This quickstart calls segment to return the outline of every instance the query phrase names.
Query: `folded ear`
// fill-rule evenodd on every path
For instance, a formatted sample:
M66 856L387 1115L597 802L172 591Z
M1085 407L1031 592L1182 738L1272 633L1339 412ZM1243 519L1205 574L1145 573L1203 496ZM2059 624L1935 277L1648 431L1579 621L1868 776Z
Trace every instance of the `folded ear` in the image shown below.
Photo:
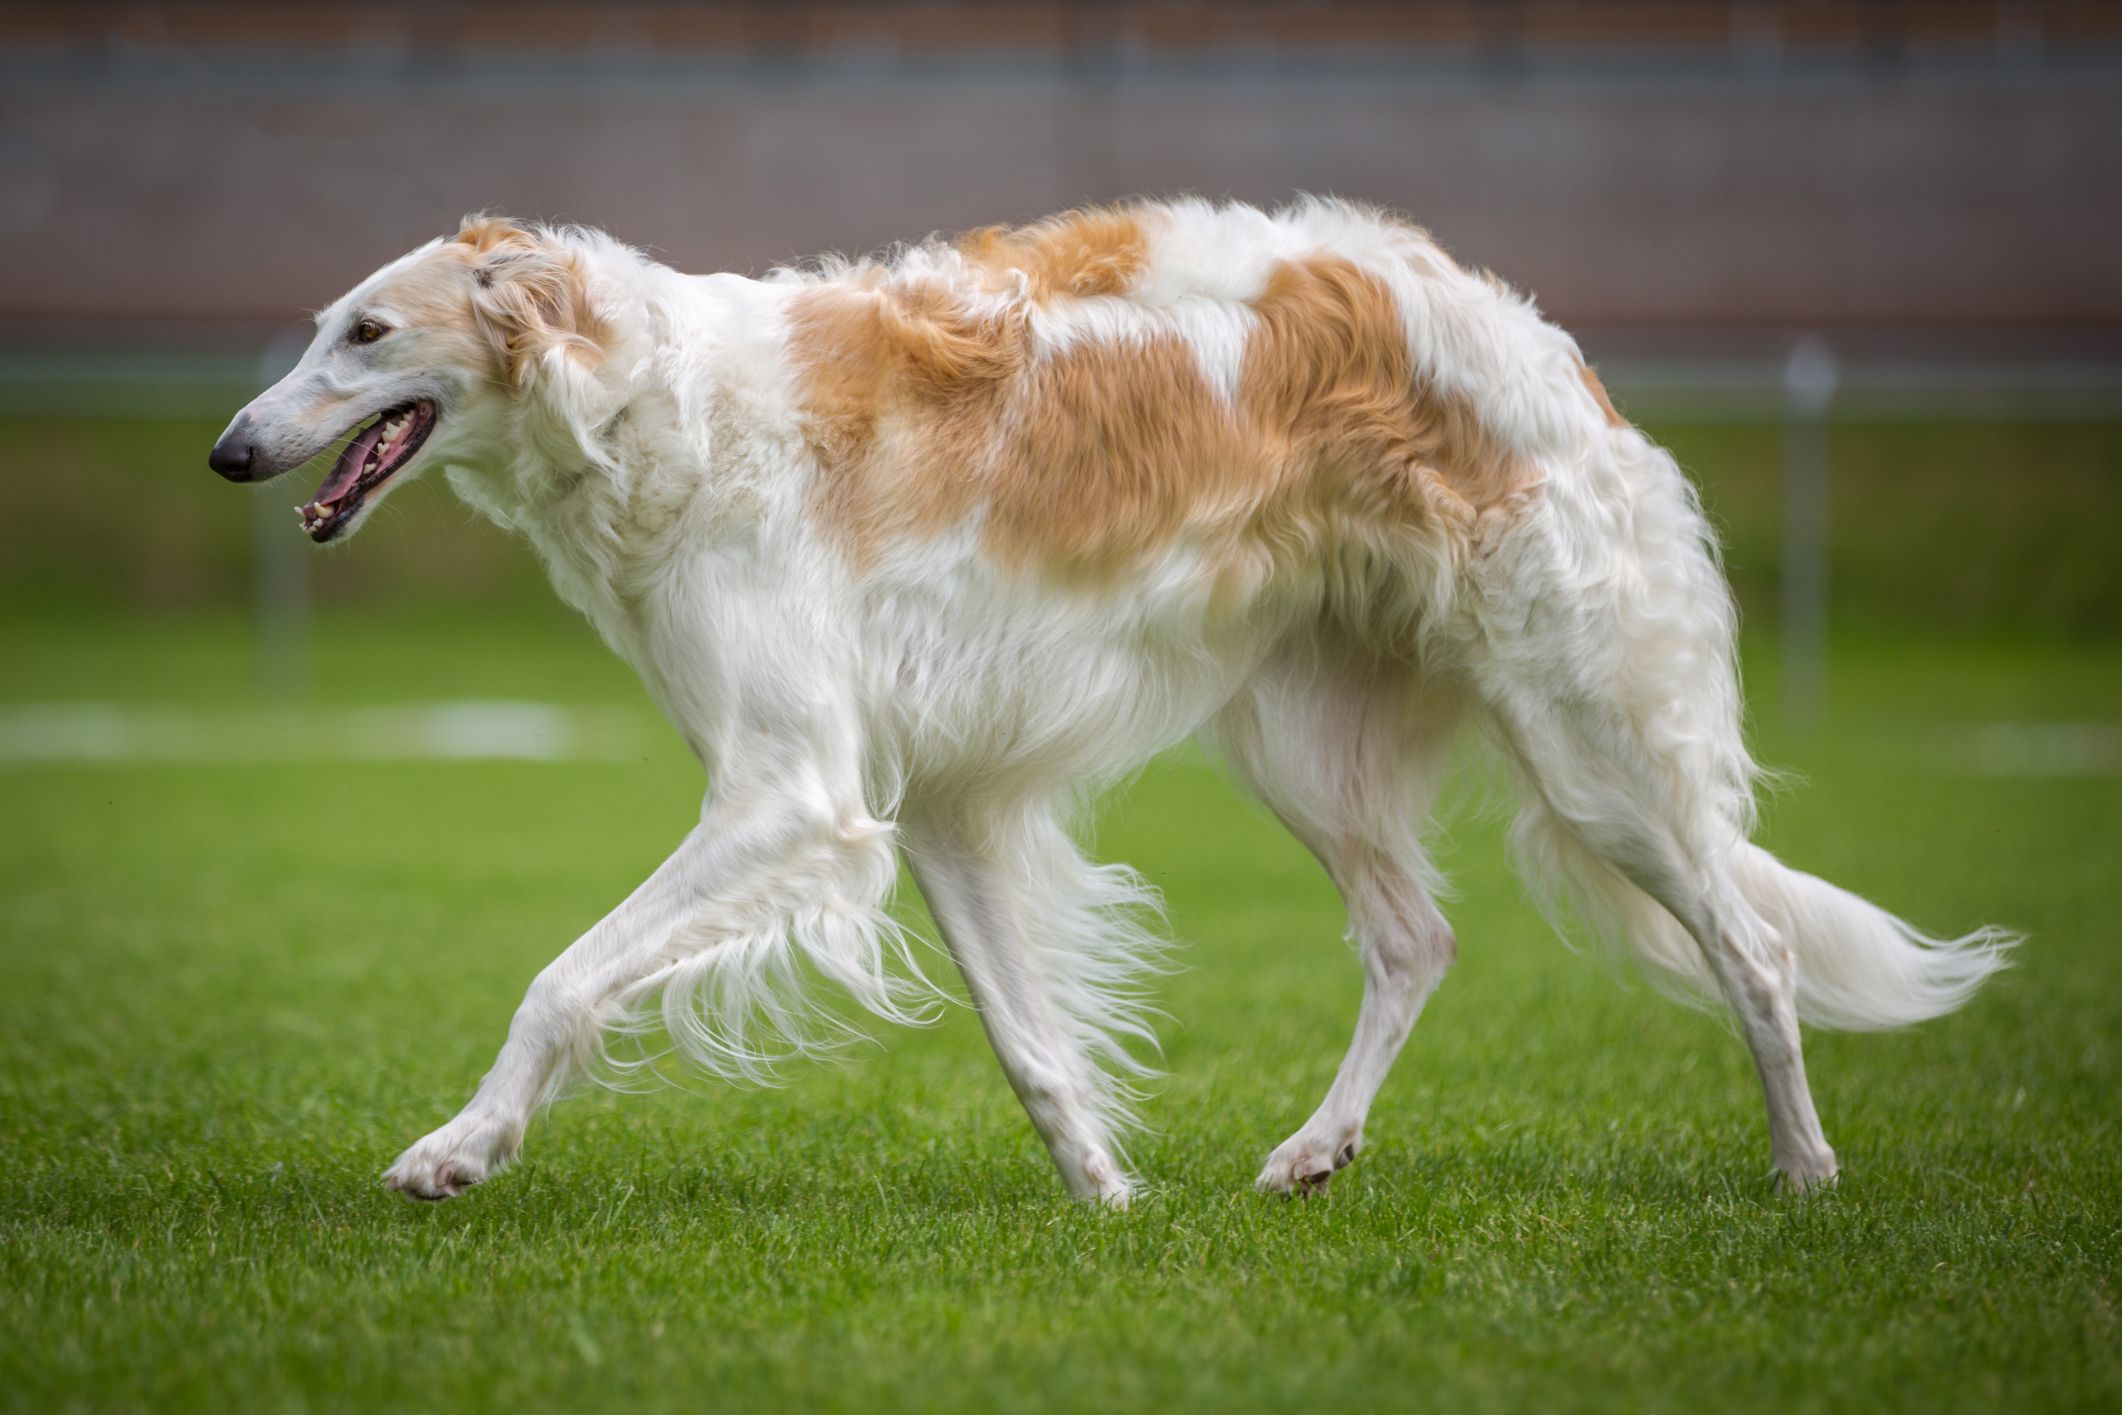
M591 367L601 358L603 331L587 291L579 253L548 232L493 217L468 218L454 240L470 249L472 283L471 304L475 325L494 353L501 376L513 385L524 385L553 358L561 356Z

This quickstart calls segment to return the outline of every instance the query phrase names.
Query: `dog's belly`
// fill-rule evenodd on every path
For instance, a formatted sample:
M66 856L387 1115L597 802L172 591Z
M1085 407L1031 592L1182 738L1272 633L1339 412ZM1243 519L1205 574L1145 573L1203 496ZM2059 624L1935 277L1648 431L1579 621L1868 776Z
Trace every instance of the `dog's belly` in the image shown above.
M1003 795L1102 787L1187 737L1229 699L1286 630L1292 608L1259 601L1238 614L1215 606L1178 576L1119 587L1064 589L1024 582L1012 572L980 572L915 605L900 600L876 640L895 639L900 648L874 682L871 700L875 746L896 753L910 790Z

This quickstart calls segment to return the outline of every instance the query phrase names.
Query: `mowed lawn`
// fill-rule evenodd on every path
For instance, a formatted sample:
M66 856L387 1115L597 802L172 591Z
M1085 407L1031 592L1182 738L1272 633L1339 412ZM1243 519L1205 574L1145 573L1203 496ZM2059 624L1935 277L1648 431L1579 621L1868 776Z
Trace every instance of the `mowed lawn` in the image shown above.
M531 974L647 872L689 825L700 783L623 672L559 613L524 619L335 612L316 630L313 704L488 695L628 706L640 735L624 763L346 763L325 739L309 764L0 766L0 1400L15 1408L892 1409L2114 1408L2121 1399L2122 783L2111 760L1994 723L2111 722L2122 716L2122 655L2092 651L1844 641L1824 730L1765 730L1768 754L1810 777L1771 807L1774 846L1939 928L2005 921L2033 935L2021 964L1961 1015L1902 1035L1811 1037L1815 1092L1846 1171L1838 1191L1800 1201L1773 1192L1757 1084L1727 1024L1665 1003L1624 968L1555 940L1503 863L1499 796L1472 759L1445 834L1462 953L1374 1113L1367 1151L1321 1201L1256 1196L1256 1165L1323 1093L1353 1018L1358 976L1333 897L1309 859L1190 756L1157 767L1101 816L1099 851L1140 863L1167 893L1184 969L1162 983L1168 1065L1135 1155L1151 1187L1129 1213L1068 1203L967 1011L756 1092L717 1085L574 1098L537 1124L521 1165L456 1203L420 1207L381 1190L381 1168L467 1096ZM45 618L0 634L7 698L189 704L239 735L249 657L240 620ZM1755 654L1756 698L1774 702L1774 666Z

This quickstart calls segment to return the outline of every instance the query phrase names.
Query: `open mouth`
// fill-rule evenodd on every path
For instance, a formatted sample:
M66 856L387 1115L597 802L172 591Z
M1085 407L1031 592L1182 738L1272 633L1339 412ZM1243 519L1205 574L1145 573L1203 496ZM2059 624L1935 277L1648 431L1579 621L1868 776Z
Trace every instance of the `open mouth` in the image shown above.
M370 495L410 460L432 431L436 417L435 404L423 399L390 409L359 430L343 450L329 475L309 502L296 508L305 533L317 544L328 542L350 522Z

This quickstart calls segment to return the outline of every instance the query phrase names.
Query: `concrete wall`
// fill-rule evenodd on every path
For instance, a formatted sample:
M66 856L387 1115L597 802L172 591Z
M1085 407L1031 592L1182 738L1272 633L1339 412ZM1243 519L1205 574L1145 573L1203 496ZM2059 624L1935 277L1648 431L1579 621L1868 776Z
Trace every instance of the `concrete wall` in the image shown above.
M326 301L374 265L479 208L595 222L690 269L753 269L824 248L853 249L1135 192L1184 190L1269 202L1300 188L1363 197L1412 212L1459 254L1533 290L1563 320L1604 325L2042 326L2106 332L2122 326L2122 66L1846 68L1705 76L1681 66L1511 76L1345 54L1335 61L1078 64L959 56L777 65L635 55L466 57L426 63L418 52L105 51L0 53L0 333L105 327L254 330Z

